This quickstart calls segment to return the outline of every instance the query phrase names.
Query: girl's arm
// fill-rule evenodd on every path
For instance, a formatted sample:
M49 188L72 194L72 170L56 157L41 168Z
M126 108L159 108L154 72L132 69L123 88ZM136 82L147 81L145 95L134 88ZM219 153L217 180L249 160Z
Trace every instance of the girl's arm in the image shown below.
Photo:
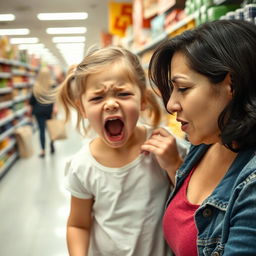
M155 130L154 131L151 137L146 141L144 143L141 147L142 151L154 153L158 162L161 167L162 168L167 171L169 177L174 186L175 182L175 175L178 168L179 168L183 161L179 154L175 137L168 132L168 131L163 128L159 128Z
M71 207L70 214L68 219L67 228L67 241L69 253L70 256L86 256L88 252L89 244L90 231L92 220L92 216L91 212L92 212L93 199L80 199L73 196L71 198Z

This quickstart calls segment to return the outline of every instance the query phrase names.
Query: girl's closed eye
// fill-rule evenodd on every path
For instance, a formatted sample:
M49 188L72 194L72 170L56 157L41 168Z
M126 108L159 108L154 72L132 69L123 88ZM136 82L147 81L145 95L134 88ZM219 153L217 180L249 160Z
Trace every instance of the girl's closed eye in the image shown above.
M122 97L126 97L134 94L130 92L122 92L117 94L119 95L117 96Z
M104 98L102 97L104 96L96 96L91 98L90 97L89 101L99 101Z

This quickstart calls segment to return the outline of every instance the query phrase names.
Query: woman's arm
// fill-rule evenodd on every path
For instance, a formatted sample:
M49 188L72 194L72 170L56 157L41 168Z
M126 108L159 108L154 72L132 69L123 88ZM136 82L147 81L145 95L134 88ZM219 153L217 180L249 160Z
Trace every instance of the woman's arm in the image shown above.
M256 175L255 170L244 182L240 184L236 191L239 194L233 198L230 203L235 205L229 209L228 216L231 218L223 223L229 224L229 230L226 230L225 234L227 237L224 250L224 255L256 255L256 247L255 243L256 235L256 220L255 216L256 208Z
M70 256L86 256L88 252L90 236L90 231L92 220L92 216L91 212L92 212L93 199L80 199L73 196L71 198L71 207L70 214L68 219L67 228L67 241L69 253Z
M144 143L141 147L142 151L150 152L154 154L155 154L157 160L160 166L167 172L170 179L174 186L175 182L175 175L178 168L179 168L183 161L180 155L179 154L175 137L168 132L168 131L163 128L159 128L155 130L154 131L151 137L146 141Z

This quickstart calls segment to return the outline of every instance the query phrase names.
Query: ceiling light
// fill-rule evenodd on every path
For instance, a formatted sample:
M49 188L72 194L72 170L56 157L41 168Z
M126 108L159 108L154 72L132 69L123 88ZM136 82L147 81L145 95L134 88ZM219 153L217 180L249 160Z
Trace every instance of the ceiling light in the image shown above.
M23 29L0 29L0 35L26 35L30 33L30 30L25 28L21 28Z
M81 62L83 58L83 55L81 54L64 54L62 55L67 64L67 66L72 66L70 65L76 64Z
M32 38L11 38L10 40L11 44L33 44L38 43L39 39L35 37L30 37Z
M83 42L85 41L85 37L81 36L75 36L71 37L53 37L52 41L55 43L66 43L79 42Z
M36 44L33 43L29 44L19 44L18 48L22 50L25 49L32 49L30 48L37 49L41 49L45 47L44 44Z
M86 33L86 28L84 27L61 27L59 28L47 28L46 31L48 34L81 34Z
M39 13L37 16L38 19L41 20L83 20L87 19L88 15L86 12L74 12L72 13Z
M0 21L11 21L15 20L15 15L11 14L0 14Z
M57 58L53 56L47 56L44 55L40 57L48 63L51 64L58 64L59 62Z
M78 49L84 49L85 45L84 43L60 43L56 44L56 47L59 49L65 49L69 50Z
M84 48L85 44L83 43L59 43L61 44L56 44L56 46L60 52L67 64L69 66L75 63L79 63L82 61L84 54Z

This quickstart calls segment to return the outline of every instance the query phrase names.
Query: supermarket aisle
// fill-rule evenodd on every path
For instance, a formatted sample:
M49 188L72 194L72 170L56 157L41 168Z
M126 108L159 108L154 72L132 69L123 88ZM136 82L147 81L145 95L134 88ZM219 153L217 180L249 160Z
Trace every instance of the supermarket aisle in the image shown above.
M31 158L25 159L19 159L10 169L0 182L0 255L7 256L68 256L65 240L65 230L66 220L69 208L69 195L63 187L63 178L65 160L81 146L82 142L80 135L70 126L68 130L69 134L68 140L56 142L56 152L53 156L48 153L44 160L38 157L39 148L37 134L36 132L33 136L33 144L35 149L35 153Z

